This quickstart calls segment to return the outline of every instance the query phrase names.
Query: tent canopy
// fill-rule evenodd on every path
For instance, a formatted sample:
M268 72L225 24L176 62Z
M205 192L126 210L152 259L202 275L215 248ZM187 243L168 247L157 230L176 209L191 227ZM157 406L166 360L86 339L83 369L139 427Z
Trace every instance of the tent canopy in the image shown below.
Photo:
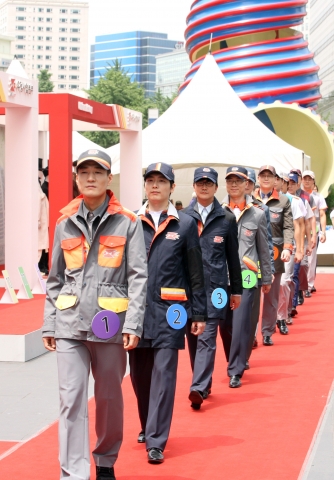
M173 165L175 169L200 166L206 164L213 167L235 165L241 165L257 169L262 165L267 164L274 165L278 171L289 171L292 167L303 168L303 152L283 141L259 121L238 97L221 72L213 56L208 54L192 81L167 111L152 124L143 131L143 169L153 162L165 162ZM113 164L112 173L118 175L120 148L118 144L107 150L112 159Z

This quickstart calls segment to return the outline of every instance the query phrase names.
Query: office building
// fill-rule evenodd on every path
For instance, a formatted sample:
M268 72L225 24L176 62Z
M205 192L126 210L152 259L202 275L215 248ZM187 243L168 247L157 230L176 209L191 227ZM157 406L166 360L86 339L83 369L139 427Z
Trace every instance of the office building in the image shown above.
M131 80L140 83L144 87L146 96L151 96L155 94L156 72L156 55L173 51L180 42L173 40L169 40L167 34L153 32L137 31L129 32L97 36L94 45L91 46L91 66L90 75L91 85L97 84L100 77L104 75L108 68L115 60L119 60L123 68L131 78Z
M156 91L160 90L163 96L170 97L175 93L177 93L179 86L184 82L184 78L187 72L190 70L191 64L189 57L182 44L180 42L180 46L171 52L156 56Z
M4 35L0 35L0 71L6 71L8 68L11 62L14 57L12 53L11 52L11 45L15 38Z
M310 4L309 2L306 6L306 10L307 14L304 18L303 24L292 28L299 31L303 34L304 39L310 43L310 33L311 17L310 8Z
M334 22L334 4L333 0L311 0L310 4L311 20L310 32L311 44L311 49L315 56L315 61L320 67L319 76L322 81L321 92L323 97L327 97L331 94L334 95L334 32L333 28Z
M54 92L69 92L88 88L88 1L24 0L5 0L0 6L0 34L9 35L15 38L12 44L12 53L21 61L28 76L35 80L41 69L47 69L52 75L51 79L55 85Z

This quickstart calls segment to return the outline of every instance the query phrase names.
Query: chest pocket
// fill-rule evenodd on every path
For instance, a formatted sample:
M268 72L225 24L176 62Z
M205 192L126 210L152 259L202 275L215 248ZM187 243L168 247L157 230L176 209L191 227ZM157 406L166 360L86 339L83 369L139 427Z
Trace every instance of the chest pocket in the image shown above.
M61 247L63 251L66 265L67 269L71 270L74 269L82 268L84 264L84 253L83 246L82 237L76 237L72 238L65 239L61 241Z
M271 223L281 223L282 220L283 210L282 208L278 208L270 207L270 219Z
M118 236L101 236L99 240L100 246L99 244L98 264L99 266L111 268L117 268L121 266L123 257L124 250L126 242L126 238Z
M241 240L247 244L252 245L255 243L255 239L257 231L257 226L253 223L247 223L247 222L241 225Z

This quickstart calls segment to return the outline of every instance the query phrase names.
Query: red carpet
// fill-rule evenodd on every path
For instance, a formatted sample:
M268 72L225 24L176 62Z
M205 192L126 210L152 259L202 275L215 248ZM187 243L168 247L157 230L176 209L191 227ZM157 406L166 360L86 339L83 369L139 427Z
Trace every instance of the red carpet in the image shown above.
M136 444L136 438L140 428L136 408L136 404L129 377L124 380L125 414L124 441L116 467L117 480L149 479L164 480L226 479L231 480L296 480L300 471L325 404L334 376L334 360L333 291L334 275L319 275L316 280L318 292L301 307L288 336L274 335L275 347L261 347L255 350L251 359L251 369L244 375L242 388L235 390L229 389L226 373L226 364L220 342L214 378L213 392L200 411L192 411L187 398L190 381L190 368L186 351L181 353L175 410L170 438L165 453L165 464L154 466L147 464L145 446ZM0 462L0 478L24 478L28 480L55 480L59 478L59 468L57 458L57 424L53 426L26 444ZM94 444L94 404L90 402L91 443Z
M43 321L43 316L45 299L45 295L35 295L33 299L29 300L19 300L19 304L0 304L0 335L23 335L41 328ZM5 288L0 288L0 299L5 292Z

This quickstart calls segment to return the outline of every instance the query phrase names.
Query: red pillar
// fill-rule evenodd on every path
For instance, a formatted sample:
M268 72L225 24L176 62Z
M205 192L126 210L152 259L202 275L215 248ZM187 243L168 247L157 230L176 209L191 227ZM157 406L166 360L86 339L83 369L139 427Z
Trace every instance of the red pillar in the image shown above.
M50 137L49 160L49 192L50 214L49 235L50 233L50 250L52 250L54 234L57 220L61 216L60 210L68 204L73 198L72 176L72 117L69 111L69 95L59 95L56 102L53 103L49 113L49 127Z

